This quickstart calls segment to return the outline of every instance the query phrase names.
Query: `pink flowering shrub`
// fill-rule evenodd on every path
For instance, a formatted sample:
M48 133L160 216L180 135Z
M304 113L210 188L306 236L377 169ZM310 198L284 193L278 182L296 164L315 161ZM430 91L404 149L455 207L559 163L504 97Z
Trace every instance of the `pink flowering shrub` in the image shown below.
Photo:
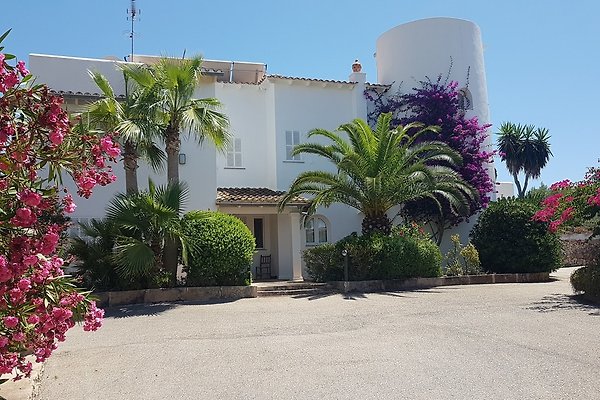
M74 127L61 107L62 99L51 94L46 86L30 84L29 72L21 60L14 67L6 63L7 55L0 53L0 311L0 374L15 372L17 379L30 374L32 366L25 358L25 354L34 353L37 362L43 362L56 348L58 342L65 340L65 333L79 321L87 332L101 327L103 313L89 297L88 293L79 291L70 277L64 275L62 267L66 263L58 254L68 221L64 213L72 213L76 208L71 194L59 190L58 185L61 171L68 172L76 182L79 196L90 197L95 186L110 184L115 178L109 166L119 155L119 149L110 135L102 137L86 132L81 123Z
M579 225L585 223L592 223L592 236L600 235L600 169L596 168L590 168L581 182L572 182L565 180L556 183L549 187L553 193L542 201L542 207L534 216L532 219L549 223L549 229L554 232L564 225Z

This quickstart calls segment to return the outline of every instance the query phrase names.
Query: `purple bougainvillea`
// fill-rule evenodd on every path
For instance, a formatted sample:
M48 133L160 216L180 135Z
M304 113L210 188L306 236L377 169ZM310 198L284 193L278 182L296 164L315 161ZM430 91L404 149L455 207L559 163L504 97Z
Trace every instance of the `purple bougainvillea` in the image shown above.
M423 140L439 140L445 142L463 156L463 165L458 171L465 180L477 190L479 197L470 202L470 215L458 216L448 211L443 217L444 221L437 221L441 241L441 233L448 227L458 224L487 206L494 188L493 178L488 175L487 164L491 162L494 152L484 150L484 144L490 124L480 124L477 117L467 118L462 107L466 102L458 88L458 82L445 80L440 76L435 80L428 79L418 82L418 86L408 93L389 94L389 89L377 92L373 89L367 89L364 94L371 103L370 111L368 116L370 121L377 117L380 113L390 112L393 116L395 124L405 124L416 121L429 125L437 125L442 129L437 133L431 133L429 137L423 137ZM439 213L436 205L420 202L405 208L411 218L427 222L438 219Z

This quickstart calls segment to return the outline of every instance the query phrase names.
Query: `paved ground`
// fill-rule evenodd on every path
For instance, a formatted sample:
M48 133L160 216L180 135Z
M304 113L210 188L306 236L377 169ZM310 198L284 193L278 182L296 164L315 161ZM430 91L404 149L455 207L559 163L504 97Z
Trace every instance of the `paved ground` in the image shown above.
M138 306L112 310L101 331L90 334L76 329L45 366L40 392L41 399L351 399L600 399L600 309L573 301L567 279L570 270L560 270L557 282L534 284L508 284L448 287L422 291L364 295L346 299L340 295L312 298L283 297L247 299L230 303Z

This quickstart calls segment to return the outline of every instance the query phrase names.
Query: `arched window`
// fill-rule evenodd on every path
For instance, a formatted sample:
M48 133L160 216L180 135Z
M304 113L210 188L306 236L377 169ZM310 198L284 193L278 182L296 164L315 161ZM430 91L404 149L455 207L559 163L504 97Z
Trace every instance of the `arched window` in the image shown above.
M462 88L458 90L458 96L459 108L462 110L473 110L472 97L471 93L468 88Z
M307 245L315 245L328 242L328 233L327 224L323 218L316 216L308 218L305 222L305 236Z

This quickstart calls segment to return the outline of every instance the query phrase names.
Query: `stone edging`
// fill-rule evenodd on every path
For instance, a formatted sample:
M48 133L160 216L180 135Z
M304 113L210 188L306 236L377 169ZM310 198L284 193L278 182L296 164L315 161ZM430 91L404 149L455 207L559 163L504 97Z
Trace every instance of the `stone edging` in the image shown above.
M550 281L549 272L542 272L538 273L495 274L479 275L471 275L451 277L419 278L411 278L403 280L383 280L361 281L350 281L348 282L340 281L328 282L333 289L343 292L379 292L418 289L420 289L442 286L480 284L511 283L526 283L545 282Z
M98 299L97 302L101 307L109 307L134 304L185 301L200 301L233 300L257 297L257 287L253 286L216 286L214 287L184 287L132 290L126 291L99 292L92 294Z

